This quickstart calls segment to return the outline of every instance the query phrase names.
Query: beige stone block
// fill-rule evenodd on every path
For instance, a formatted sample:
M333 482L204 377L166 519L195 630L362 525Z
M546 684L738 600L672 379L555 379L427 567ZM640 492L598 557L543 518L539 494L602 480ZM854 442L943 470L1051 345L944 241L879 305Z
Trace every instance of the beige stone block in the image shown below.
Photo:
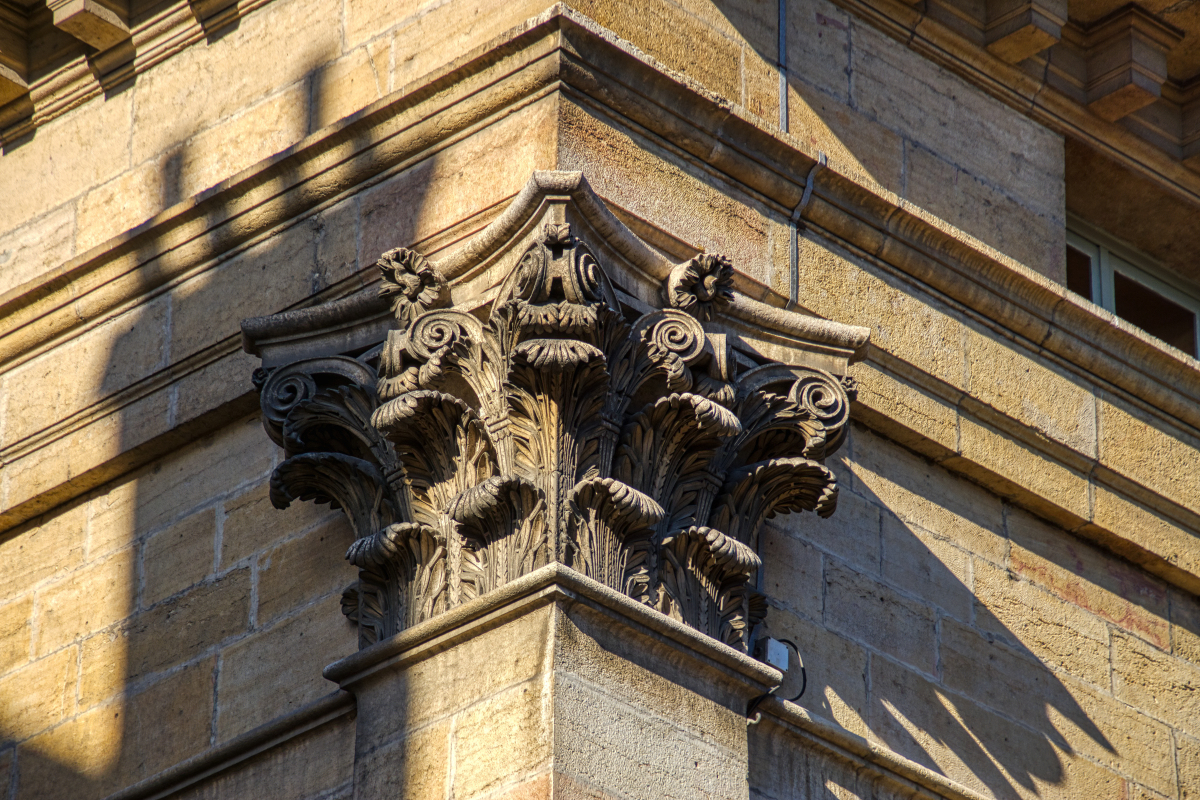
M130 548L88 565L37 592L36 653L40 656L54 651L93 632L104 628L128 616L133 610L136 593L136 553Z
M1170 636L1166 585L1134 566L1092 546L1072 535L1018 509L1009 509L1007 521L1008 531L1013 543L1010 559L1012 571L1047 589L1060 597L1150 641L1162 649L1169 649Z
M991 711L962 696L946 692L928 680L885 659L871 659L872 712L871 727L877 738L895 751L986 795L1032 798L1052 796L1071 797L1120 797L1124 788L1122 779L1084 757L1065 752L1057 745L1058 737L1050 738Z
M167 192L175 194L174 200L192 197L251 166L284 150L304 138L309 132L310 95L308 86L300 82L198 133L169 154L165 160Z
M699 670L695 662L679 661L678 650L664 650L654 637L639 635L635 630L618 624L607 614L582 606L561 613L554 626L555 636L553 662L556 683L570 676L613 702L634 709L638 715L665 719L688 736L726 743L738 740L744 735L744 687L727 683L719 673Z
M983 182L994 185L1010 197L1019 198L1032 211L1061 218L1064 206L1063 140L1058 134L977 89L875 28L855 26L852 104L859 112Z
M523 187L533 170L554 168L556 103L548 98L509 115L468 138L440 151L361 194L361 259L364 266L371 265L384 251L424 240L513 196ZM474 186L474 191L462 192L463 185Z
M80 698L85 708L127 691L127 687L155 673L165 671L203 656L222 644L247 632L250 616L251 590L250 569L239 569L195 587L129 619L115 629L98 633L84 640L81 664Z
M269 483L262 482L225 501L222 539L221 568L225 569L255 553L266 549L288 535L311 528L319 523L330 523L334 515L341 516L342 512L331 512L329 506L306 502L294 503L285 510L274 509L269 498Z
M147 607L201 581L212 571L216 514L211 508L192 515L147 539L143 548L143 585L141 607Z
M1200 664L1200 599L1186 591L1171 587L1170 592L1171 653L1192 662Z
M95 800L147 778L202 751L209 745L212 715L214 658L182 669L141 692L87 712L23 744L19 750L20 779L15 796L21 800Z
M769 212L732 183L723 183L714 175L702 177L679 165L677 157L661 148L661 143L630 130L614 128L610 122L572 104L563 103L558 136L558 169L583 170L593 188L609 203L639 218L652 221L655 227L696 248L724 254L732 259L735 269L757 281L767 284L774 269L769 255ZM647 183L647 176L653 176L653 184Z
M766 59L750 47L743 46L743 95L742 104L750 112L762 118L764 127L770 131L776 128L780 125L779 106L779 71L774 59Z
M659 0L639 4L637 13L631 13L627 3L611 0L569 0L568 4L631 43L666 66L731 102L741 104L741 46L692 15L686 13L677 5Z
M627 705L573 676L556 675L554 685L554 772L613 796L652 797L670 800L705 797L735 798L747 796L745 726L738 726L736 742L716 731L711 735L698 735L676 721L674 713L646 713L643 709ZM516 732L524 763L534 769L544 748L548 757L548 748L525 743L538 735L534 715L539 709L532 707ZM461 768L456 768L455 785L457 790Z
M763 578L761 588L773 604L813 620L822 620L824 587L821 551L773 525L766 525L760 533L759 553L763 561Z
M1200 549L1195 547L1195 534L1190 530L1161 516L1145 506L1132 501L1125 496L1098 482L1093 482L1092 522L1106 532L1116 534L1161 557L1174 566L1194 574L1200 574Z
M549 665L548 653L551 609L541 608L495 629L480 633L431 658L421 660L405 669L402 681L384 672L368 689L372 694L370 708L388 710L379 714L360 713L357 730L357 746L360 752L403 738L410 731L444 718L473 704L481 698L493 696L511 687L531 681Z
M787 62L792 78L790 82L803 81L832 96L843 103L849 98L851 66L851 16L844 10L824 0L801 0L787 5Z
M402 739L360 756L355 766L355 781L361 797L402 797L406 800L442 800L446 797L451 767L450 743L454 727L452 719L444 719L413 731ZM492 743L494 750L501 753L510 744L503 740Z
M1112 683L1114 695L1119 699L1193 736L1200 734L1200 666L1162 652L1137 638L1119 631L1112 631Z
M788 87L789 132L811 148L826 153L831 167L846 175L864 182L878 184L890 192L900 194L903 190L904 140L892 131L857 113L843 102L808 84L809 74L805 72L799 76L793 75ZM829 22L818 28L819 35L828 31L840 35L834 23L844 12L832 12L836 16L824 17ZM841 84L840 91L843 95L847 87L846 74L828 76Z
M0 696L5 700L0 706L0 730L9 741L20 741L48 728L73 715L76 709L76 688L78 680L79 647L69 647L35 661L0 678Z
M915 386L864 361L853 368L853 374L859 382L857 418L899 444L933 456L955 451L957 447L958 425L958 410L954 404Z
M557 796L578 798L578 800L609 800L609 797L589 788L571 784L566 776L555 775L553 784L550 775L540 775L509 788L496 795L496 800L549 800L552 796L551 792L552 786L562 788Z
M262 363L257 357L239 350L183 377L172 386L175 402L175 418L176 424L194 420L201 415L230 404L236 404L248 410L258 406L258 399L252 384L246 378Z
M775 518L772 526L792 536L805 540L866 572L877 574L879 569L880 535L880 511L878 506L851 492L840 478L837 512L826 520L811 514L791 514Z
M336 0L288 0L269 4L240 19L238 25L205 46L189 48L138 77L130 147L134 164L168 153L202 131L231 118L285 86L302 87L309 74L341 54L341 27L335 24L317 25L314 20L341 20L342 4ZM270 131L259 131L266 138L270 138ZM306 122L309 116L305 112L300 118Z
M256 800L293 800L297 798L326 797L343 799L350 796L336 791L351 786L353 779L354 751L354 719L351 713L269 749L266 753L222 771L203 782L172 796L177 800L229 800L233 798L252 798Z
M965 694L997 711L1037 730L1063 748L1085 756L1163 792L1174 793L1174 771L1170 730L1164 725L1068 676L1054 673L1044 665L1001 644L989 640L964 625L945 619L942 624L940 653L945 686Z
M274 313L288 308L312 294L314 281L318 275L311 225L301 222L276 233L238 256L179 285L171 294L170 360L176 361L221 341L240 335L240 320L249 317Z
M83 562L84 544L87 531L87 505L82 503L75 503L34 519L14 531L6 532L0 543L0 562L4 567L0 572L0 597L13 598L33 588L42 581L63 575L73 570Z
M1191 478L1200 468L1200 441L1156 417L1108 395L1101 395L1100 410L1100 460L1103 465L1188 508L1200 508L1200 490Z
M867 690L868 653L863 647L831 632L823 626L796 617L780 609L770 609L762 635L788 640L795 643L803 660L807 683L804 694L794 702L862 736L867 736L868 695ZM791 699L802 689L799 669L792 668L785 674L783 683L774 695Z
M50 209L56 208L90 188L102 184L130 167L128 132L133 92L126 92L107 97L99 95L70 113L39 127L36 135L23 146L9 149L4 155L4 169L0 171L0 233L6 233ZM44 176L42 180L29 180L30 175ZM53 172L45 170L48 164L54 164ZM96 131L105 131L107 135L97 136Z
M350 115L382 97L387 91L389 49L376 44L360 47L326 66L311 77L311 120L309 126L311 131L319 130ZM379 80L382 75L383 83L381 87Z
M4 391L7 401L4 441L6 445L17 442L145 377L164 365L166 305L161 299L145 303L75 338L65 345L13 370L4 377ZM64 369L64 364L70 364L72 369Z
M860 428L855 428L852 458L856 492L874 501L901 519L943 538L993 563L1006 563L1009 544L1004 536L1003 505L999 498L976 485L886 440Z
M1180 800L1194 800L1200 796L1200 740L1180 733L1175 734L1177 750L1176 762L1178 766L1179 778Z
M853 261L848 254L810 243L801 250L799 292L802 304L812 312L828 319L872 328L871 344L956 388L962 388L965 380L964 325L950 310L891 277L875 272L871 267Z
M1050 208L1030 207L1027 197L1011 195L987 178L982 178L920 147L907 147L904 196L906 201L927 213L926 219L940 229L961 240L960 231L1058 282L1065 282L1065 238L1064 215L1065 196L1061 195Z
M1007 434L964 415L960 422L960 457L948 459L945 463L971 477L994 487L997 493L1018 498L1026 505L1043 513L1064 516L1068 519L1086 519L1090 511L1089 480L1085 475L1066 466L1037 448L1019 441Z
M333 690L334 686L323 679L322 670L328 664L357 650L357 631L341 613L339 596L333 596L224 650L217 692L219 703L217 722L217 741L224 741L315 700Z
M0 294L32 280L69 260L74 254L74 230L76 223L76 212L74 204L65 204L34 220L14 228L0 237Z
M1043 357L1038 357L1015 342L1008 340L989 330L969 327L967 333L968 392L976 399L1003 414L1028 426L1044 437L1062 444L1091 459L1096 456L1096 414L1093 387L1080 379L1054 367Z
M910 523L906 523L891 514L884 514L882 524L882 548L881 575L884 581L941 609L949 615L961 620L970 619L973 602L971 568L971 554L945 539L936 536Z
M211 502L213 498L236 492L253 481L262 480L272 469L279 448L265 436L259 418L255 415L238 421L196 441L138 471L133 477L92 501L89 557L94 558L117 547L123 547L144 533L154 531Z
M866 576L832 563L826 570L825 623L831 629L932 675L936 665L936 618L931 608L905 597Z
M28 662L31 656L32 635L33 597L30 593L0 605L0 675Z
M170 161L166 158L151 158L90 191L81 198L78 204L78 220L74 234L76 251L82 253L144 222L165 209L168 200L166 186Z
M285 542L266 552L258 561L258 622L263 624L301 605L332 592L339 592L357 580L357 570L344 559L346 551L355 538L348 521L339 516L299 537Z
M976 625L984 631L1001 637L1017 649L1044 663L1082 678L1096 686L1107 686L1109 679L1108 646L1108 628L1102 620L1018 578L1004 569L976 560L974 564L974 588L976 596Z

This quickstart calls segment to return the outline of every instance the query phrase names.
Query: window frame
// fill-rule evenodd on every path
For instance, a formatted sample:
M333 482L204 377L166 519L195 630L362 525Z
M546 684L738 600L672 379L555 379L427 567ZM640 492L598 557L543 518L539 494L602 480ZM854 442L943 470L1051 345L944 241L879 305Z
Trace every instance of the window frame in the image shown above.
M1140 284L1193 313L1193 345L1197 356L1188 358L1200 358L1200 289L1194 288L1190 292L1184 288L1187 284L1172 276L1148 256L1072 215L1068 215L1065 244L1091 257L1091 262L1093 303L1115 315L1114 271L1119 271L1127 278ZM1148 331L1144 332L1169 347L1175 348Z

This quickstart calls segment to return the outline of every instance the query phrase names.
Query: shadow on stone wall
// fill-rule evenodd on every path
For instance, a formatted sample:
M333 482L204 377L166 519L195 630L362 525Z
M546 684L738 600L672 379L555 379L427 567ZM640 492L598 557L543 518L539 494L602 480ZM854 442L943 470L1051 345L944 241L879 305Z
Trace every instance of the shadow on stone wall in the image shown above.
M160 455L150 463L0 537L0 543L28 538L38 549L37 557L60 562L57 579L35 586L31 623L40 639L28 679L11 682L26 696L0 699L0 799L81 800L106 797L337 690L320 676L322 667L353 650L354 628L337 610L343 582L315 598L264 597L263 575L293 570L291 581L303 590L349 569L342 557L352 534L339 513L313 507L281 513L267 507L266 480L282 454L244 409L258 406L250 375L258 360L242 354L218 358L214 354L240 339L239 320L354 293L375 280L374 253L356 253L362 237L359 195L312 213L121 316L104 351L88 351L85 364L57 364L56 369L77 371L92 401L162 380L164 368L172 370L171 384L112 414L113 453L147 446L146 431L157 429ZM352 763L353 715L305 735L227 775L218 796L299 798L348 796L351 786L320 784ZM436 155L389 180L399 210L374 221L371 238L411 245ZM261 528L248 552L231 561L222 555L222 534L232 507ZM187 143L161 161L164 208L186 199ZM307 78L309 105L298 111L310 133L325 91L323 70L314 65ZM199 437L169 445L194 418L228 419L231 412L242 418ZM334 239L354 249L347 264L328 255ZM52 620L61 642L48 642L46 620ZM157 266L145 256L141 272L149 278ZM213 372L208 382L195 380L196 368ZM263 709L264 697L278 699L275 709ZM282 173L273 178L283 184L298 176ZM143 252L154 253L160 244L147 240ZM255 679L235 680L241 668ZM17 584L5 599L28 588ZM213 206L210 222L223 215Z

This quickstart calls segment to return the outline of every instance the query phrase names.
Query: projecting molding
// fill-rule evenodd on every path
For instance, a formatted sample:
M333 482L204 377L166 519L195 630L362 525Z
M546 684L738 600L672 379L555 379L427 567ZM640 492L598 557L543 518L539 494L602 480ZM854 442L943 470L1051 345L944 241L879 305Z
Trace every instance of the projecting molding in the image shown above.
M266 430L288 455L271 478L272 501L280 508L300 499L334 504L348 515L357 537L347 554L361 576L343 595L343 610L359 624L361 646L381 640L551 563L561 563L743 651L766 605L752 588L759 568L758 535L764 520L788 510L833 514L837 482L823 460L843 441L855 384L843 372L866 348L869 331L774 309L740 296L732 290L733 266L724 256L705 253L675 265L637 239L596 197L579 172L538 172L502 215L451 256L436 263L403 248L382 255L380 303L354 301L243 322L246 349L265 358L257 374ZM774 363L736 330L752 328L792 343L796 363Z

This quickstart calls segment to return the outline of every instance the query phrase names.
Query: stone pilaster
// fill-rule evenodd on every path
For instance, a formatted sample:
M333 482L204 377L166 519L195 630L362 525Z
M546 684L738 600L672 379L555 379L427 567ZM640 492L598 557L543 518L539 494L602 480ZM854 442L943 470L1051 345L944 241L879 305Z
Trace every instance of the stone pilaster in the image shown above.
M329 666L325 675L356 695L358 707L354 798L607 798L748 798L747 705L780 681L776 671L560 564L551 564L486 595Z

